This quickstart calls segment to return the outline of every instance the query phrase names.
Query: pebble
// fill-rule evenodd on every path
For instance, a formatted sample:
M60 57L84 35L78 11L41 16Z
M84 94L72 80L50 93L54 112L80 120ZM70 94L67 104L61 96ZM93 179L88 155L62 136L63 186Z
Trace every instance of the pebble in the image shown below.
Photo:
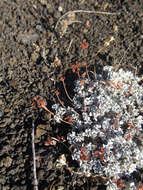
M43 128L43 125L39 125L36 131L36 135L35 138L39 138L46 133L47 133L46 130L40 128ZM45 129L45 126L44 127Z
M35 42L39 39L39 35L36 33L32 34L22 34L18 35L17 40L20 41L21 41L25 44L27 44L31 42Z
M0 111L0 118L3 117L4 113L3 111Z
M60 12L64 11L63 10L63 9L60 5L58 8L59 13Z
M4 177L0 177L0 184L4 184L6 180L5 179Z
M6 168L7 166L7 168L11 166L12 162L13 161L11 157L8 156L8 158L7 156L5 160L4 158L4 164Z

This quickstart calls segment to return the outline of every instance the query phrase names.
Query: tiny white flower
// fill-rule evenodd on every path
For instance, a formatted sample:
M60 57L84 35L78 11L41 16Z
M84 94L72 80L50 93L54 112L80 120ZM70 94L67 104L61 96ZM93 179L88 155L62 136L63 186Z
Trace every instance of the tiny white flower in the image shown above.
M114 71L112 67L106 66L103 69L103 75L105 71L107 76L102 76L101 74L96 74L96 80L88 80L88 78L84 78L85 84L81 85L81 80L77 80L75 84L73 103L73 108L64 108L58 104L56 104L52 107L55 111L55 120L61 123L61 119L63 120L68 113L74 122L74 125L71 130L67 135L67 139L69 143L74 145L74 149L72 153L72 158L81 164L79 170L89 176L93 174L106 175L109 179L115 176L130 175L138 169L143 168L143 139L140 137L140 144L136 139L143 131L143 117L141 108L143 104L143 86L139 85L140 78L135 76L129 71L125 72L122 68L117 72ZM88 154L88 160L81 159L81 146L85 147L85 155ZM114 190L118 189L116 184L107 184L107 190ZM134 190L134 182L132 186L130 183L130 190Z

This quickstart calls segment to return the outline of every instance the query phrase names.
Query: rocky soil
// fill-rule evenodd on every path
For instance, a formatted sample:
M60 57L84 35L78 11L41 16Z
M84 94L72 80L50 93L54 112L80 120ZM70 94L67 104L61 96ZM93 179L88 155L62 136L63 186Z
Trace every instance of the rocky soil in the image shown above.
M121 0L112 1L112 0L103 1L97 0L32 0L1 0L0 3L0 106L0 190L26 190L33 189L33 165L31 139L32 123L34 121L35 125L36 164L38 181L40 190L60 190L81 189L85 190L106 189L104 178L96 177L87 178L76 173L78 169L78 163L72 161L70 149L66 139L66 135L69 129L66 125L62 124L57 125L50 114L42 109L31 109L32 98L39 95L45 99L50 110L53 103L58 101L54 90L59 89L62 100L65 100L60 77L65 76L67 88L72 89L74 80L76 76L72 75L71 68L73 64L77 61L83 62L83 58L80 43L85 39L89 46L86 53L88 64L93 65L100 70L105 65L112 65L117 70L122 67L126 70L130 70L136 74L142 75L143 71L143 4L142 0L127 1ZM141 173L136 175L137 181L141 181ZM115 13L115 14L95 13L95 11ZM73 91L69 90L69 91L73 97ZM61 164L62 159L66 164ZM76 10L81 10L83 11L72 12Z

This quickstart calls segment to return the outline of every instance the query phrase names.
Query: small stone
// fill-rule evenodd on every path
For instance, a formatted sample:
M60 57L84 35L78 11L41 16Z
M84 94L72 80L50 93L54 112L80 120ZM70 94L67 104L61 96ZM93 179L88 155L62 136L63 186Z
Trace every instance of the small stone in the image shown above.
M64 190L65 189L63 185L59 185L57 188L57 190Z
M47 3L47 1L45 0L40 0L40 2L42 5L46 5Z
M0 177L0 184L5 184L6 179L4 177Z
M7 156L5 160L4 158L4 164L6 168L7 166L7 168L11 166L12 162L13 161L11 157L8 156L8 158Z
M3 117L4 113L3 111L0 111L0 118Z
M0 106L4 104L4 102L1 98L0 101Z
M62 154L57 161L56 167L59 168L60 168L65 165L66 165L66 158L64 154Z
M59 13L60 12L64 11L63 10L63 9L60 5L58 8Z
M42 129L43 125L40 125L37 127L36 134L35 138L39 138L46 133L47 133L46 130ZM44 127L45 127L45 126L44 125Z
M17 38L18 41L22 41L24 44L28 44L32 42L36 42L39 38L39 34L35 33L31 34L26 33L28 34L19 34Z
M33 54L32 52L31 58L33 62L36 62L37 58L38 60L39 54L35 52Z
M48 66L43 66L42 68L42 72L48 73L49 69Z

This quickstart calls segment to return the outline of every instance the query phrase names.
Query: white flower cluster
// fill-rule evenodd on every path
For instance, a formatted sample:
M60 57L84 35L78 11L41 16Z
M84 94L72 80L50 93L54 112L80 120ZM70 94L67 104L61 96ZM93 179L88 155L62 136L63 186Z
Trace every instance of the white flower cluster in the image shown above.
M55 109L55 119L59 122L67 115L72 118L72 131L67 136L68 142L74 146L73 154L72 155L73 159L78 161L80 165L80 171L89 176L92 174L98 174L110 178L115 177L119 178L125 175L129 175L138 169L143 168L143 139L138 137L143 133L143 87L138 83L142 80L130 72L126 72L121 69L117 72L114 72L112 67L105 66L102 74L96 74L94 80L88 79L77 79L75 87L75 95L73 99L73 108L70 107L64 108L58 104L53 105L53 109Z

